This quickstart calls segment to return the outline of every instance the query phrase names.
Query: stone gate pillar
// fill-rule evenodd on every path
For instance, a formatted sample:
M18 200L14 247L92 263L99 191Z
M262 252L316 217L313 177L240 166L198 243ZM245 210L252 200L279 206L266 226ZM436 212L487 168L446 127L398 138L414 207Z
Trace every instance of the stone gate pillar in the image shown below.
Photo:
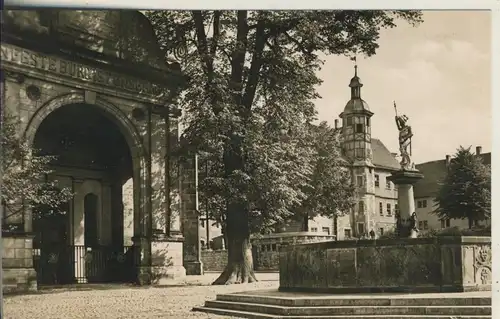
M152 284L164 284L171 280L179 279L186 275L186 271L183 265L183 243L184 239L180 231L179 215L177 207L179 203L179 192L176 159L174 152L178 135L177 118L168 107L163 107L163 111L157 109L157 113L152 120L152 142L151 146L152 152L152 189L153 233L151 246L152 252Z
M31 209L23 208L22 200L11 203L15 210L10 210L0 202L0 209L2 220L2 238L1 243L2 247L2 290L4 293L9 292L32 292L37 290L36 270L33 267L33 253L32 214ZM3 118L3 112L7 111L16 116L23 117L18 107L21 103L19 93L23 86L25 77L22 73L12 72L3 68L2 65L0 84L0 118ZM10 230L9 225L15 229ZM12 213L18 211L20 213Z
M200 232L200 218L198 208L198 160L197 156L194 155L182 160L181 165L181 192L182 214L182 228L185 239L184 246L184 265L187 275L203 275L203 265L201 261Z

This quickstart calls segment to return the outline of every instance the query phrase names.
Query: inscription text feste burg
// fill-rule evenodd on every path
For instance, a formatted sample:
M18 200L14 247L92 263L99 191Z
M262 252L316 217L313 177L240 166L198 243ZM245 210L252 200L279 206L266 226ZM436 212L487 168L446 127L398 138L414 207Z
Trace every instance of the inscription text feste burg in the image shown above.
M90 67L82 64L61 59L10 45L1 44L1 59L3 63L8 61L16 64L23 65L61 75L66 76L97 84L113 87L124 90L154 97L158 97L165 93L165 89L159 86L149 82L121 75L96 68Z

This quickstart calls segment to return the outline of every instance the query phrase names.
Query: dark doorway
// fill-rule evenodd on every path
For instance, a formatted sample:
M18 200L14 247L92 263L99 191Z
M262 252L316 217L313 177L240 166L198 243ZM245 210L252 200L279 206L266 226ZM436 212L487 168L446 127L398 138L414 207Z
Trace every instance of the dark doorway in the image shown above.
M74 187L75 197L68 205L73 209L68 209L69 214L61 214L50 217L43 215L37 223L37 228L40 233L40 246L34 255L39 255L36 269L41 275L39 284L62 284L70 282L84 283L95 282L124 281L125 276L116 274L128 274L133 272L134 262L124 254L131 249L123 245L124 227L123 204L121 189L123 184L132 178L133 168L130 149L120 129L103 110L94 105L80 104L71 104L57 109L47 116L39 127L34 140L34 148L42 155L56 156L56 160L52 164L53 177L58 181L61 176ZM59 252L60 258L57 266L53 266L41 256L51 255L55 249ZM99 185L97 191L94 186L89 190L80 186L89 182ZM65 278L54 280L44 279L49 273L58 278ZM53 234L49 240L48 234Z

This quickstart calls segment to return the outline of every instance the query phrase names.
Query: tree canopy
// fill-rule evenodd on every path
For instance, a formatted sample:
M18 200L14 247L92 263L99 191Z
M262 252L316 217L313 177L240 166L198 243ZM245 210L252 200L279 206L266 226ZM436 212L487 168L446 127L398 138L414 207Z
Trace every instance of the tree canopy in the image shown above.
M471 153L470 148L465 148L461 146L457 151L450 163L449 170L444 180L437 196L435 200L437 205L435 212L439 217L449 219L468 219L470 229L476 221L482 221L491 217L491 168L483 163L482 157Z
M322 57L329 54L346 55L362 54L368 56L375 54L381 29L395 27L398 19L414 24L421 22L421 13L416 11L152 11L147 14L154 28L167 59L178 59L183 70L192 80L179 102L184 111L184 137L187 149L206 153L219 168L199 189L213 195L222 204L228 242L228 266L216 283L223 284L256 280L253 274L249 241L250 233L270 228L290 218L307 198L306 189L314 170L314 152L309 137L309 124L315 120L314 100L319 98L315 88L322 82L317 75L323 63Z
M307 230L307 220L318 216L337 217L348 213L356 202L357 196L357 192L356 187L353 181L348 162L341 154L341 140L340 131L331 127L325 122L321 122L318 126L314 125L310 125L310 136L313 150L312 163L312 171L308 176L308 183L304 186L306 197L301 203L297 210L298 217L302 216L305 217L304 224L304 230Z
M40 211L37 209L42 207L44 212L49 214L64 213L58 210L60 205L71 199L73 195L70 189L66 188L59 188L56 181L45 178L53 171L50 168L50 163L56 159L52 156L39 156L36 151L25 141L21 137L17 130L19 124L15 116L3 112L2 115L2 122L0 138L1 144L1 152L2 186L1 197L3 208L2 224L5 230L13 230L22 226L22 216L24 209L34 209L35 217Z

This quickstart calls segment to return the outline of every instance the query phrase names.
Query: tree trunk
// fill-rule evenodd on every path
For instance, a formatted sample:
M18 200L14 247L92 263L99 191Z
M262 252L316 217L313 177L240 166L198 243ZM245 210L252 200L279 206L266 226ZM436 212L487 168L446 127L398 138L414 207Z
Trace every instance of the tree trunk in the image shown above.
M250 238L231 238L228 243L228 262L223 272L213 283L213 285L224 285L256 282L257 280L254 273L253 266L253 262Z
M310 229L308 227L309 217L306 213L303 218L302 229L302 230L306 232Z
M468 220L468 228L471 229L472 229L473 223L473 219L469 217Z
M338 216L334 216L334 221L333 232L334 237L335 235L335 240L338 240Z
M226 267L222 273L213 283L213 285L226 285L240 283L249 283L257 281L253 269L252 246L250 240L250 234L248 224L248 213L243 209L241 205L232 205L233 207L228 208L227 228L226 228L228 244L227 250L228 252L228 259Z

